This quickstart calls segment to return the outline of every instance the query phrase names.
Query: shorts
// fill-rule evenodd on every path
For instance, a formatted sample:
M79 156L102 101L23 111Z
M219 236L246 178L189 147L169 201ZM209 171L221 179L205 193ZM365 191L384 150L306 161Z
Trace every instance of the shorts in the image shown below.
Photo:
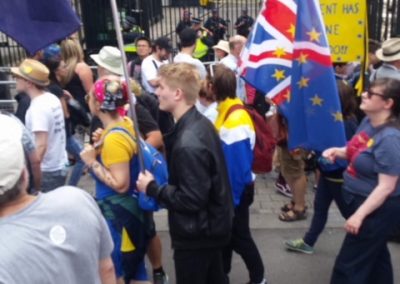
M147 228L149 239L150 240L156 236L156 230L154 218L153 213L155 212L151 211L148 211L144 214L146 214L146 222L148 227Z
M281 173L286 180L296 179L301 177L305 175L304 168L305 168L305 164L304 160L305 154L304 150L299 149L295 156L291 154L286 146L278 146L278 158L280 162L280 169Z

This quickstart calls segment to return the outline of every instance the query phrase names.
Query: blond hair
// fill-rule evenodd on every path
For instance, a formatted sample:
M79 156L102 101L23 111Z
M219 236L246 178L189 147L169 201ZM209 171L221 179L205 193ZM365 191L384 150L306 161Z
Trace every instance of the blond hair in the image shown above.
M192 65L187 63L174 63L161 66L159 70L159 76L165 79L166 84L171 88L179 89L183 92L185 99L188 104L194 104L198 97L200 89L200 78L199 73L196 68Z
M61 54L62 58L66 65L65 64L66 72L66 76L61 80L61 84L64 86L70 82L75 73L76 65L84 60L84 56L82 48L80 44L76 39L68 38L64 40L60 43L61 49Z

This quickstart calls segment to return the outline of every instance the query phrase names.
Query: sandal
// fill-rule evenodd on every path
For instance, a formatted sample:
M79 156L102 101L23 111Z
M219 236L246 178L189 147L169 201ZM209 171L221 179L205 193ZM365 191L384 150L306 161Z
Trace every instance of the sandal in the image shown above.
M286 212L281 212L281 214L279 216L279 220L286 222L290 222L302 220L306 219L307 216L306 211L306 207L304 210L300 211L299 211L292 209Z
M293 209L295 204L294 201L289 201L291 202L286 204L280 208L282 212L287 212Z

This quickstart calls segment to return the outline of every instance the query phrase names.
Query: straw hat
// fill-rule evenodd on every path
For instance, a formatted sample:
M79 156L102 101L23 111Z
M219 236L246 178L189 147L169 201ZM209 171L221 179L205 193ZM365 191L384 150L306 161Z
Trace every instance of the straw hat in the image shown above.
M93 54L89 56L94 60L96 64L100 66L117 75L123 76L122 56L120 50L115 47L109 46L105 46L103 47L102 47L98 54Z
M387 62L393 61L400 60L400 38L392 38L387 40L382 44L382 48L377 50L376 52L376 56L382 61Z
M218 40L220 41L216 45L211 48L215 49L219 49L229 54L230 52L229 46L229 42L224 40Z
M26 59L18 66L20 67L12 67L11 69L11 73L16 76L20 77L29 81L37 85L42 87L46 86L50 83L49 78L49 69L44 65L38 61L33 59Z

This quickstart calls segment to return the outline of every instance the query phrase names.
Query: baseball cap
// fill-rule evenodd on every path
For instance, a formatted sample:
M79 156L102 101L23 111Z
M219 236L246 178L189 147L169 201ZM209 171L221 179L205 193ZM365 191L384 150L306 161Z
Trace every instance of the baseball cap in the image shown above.
M173 48L170 39L167 37L160 37L156 39L154 43L154 46L158 46L159 48L167 50L169 52L171 52Z
M52 44L43 49L43 58L44 60L53 61L61 61L61 49L59 45L54 43L55 44Z
M0 114L0 133L3 133L0 136L0 196L4 195L8 191L14 187L20 178L25 165L25 159L24 152L21 140L22 136L22 127L16 120L4 114Z

